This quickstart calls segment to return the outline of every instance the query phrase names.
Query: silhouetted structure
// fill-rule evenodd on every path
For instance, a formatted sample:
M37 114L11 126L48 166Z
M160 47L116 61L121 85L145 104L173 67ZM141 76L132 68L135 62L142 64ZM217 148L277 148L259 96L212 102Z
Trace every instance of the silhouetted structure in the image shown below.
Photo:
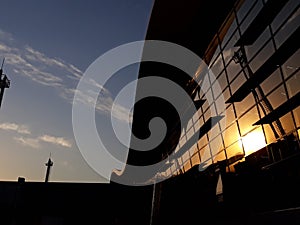
M3 59L0 71L0 107L1 107L4 94L4 92L5 88L9 88L10 86L10 81L7 77L3 72L3 67L5 59Z
M51 159L51 154L50 156L47 163L44 164L47 166L45 180L46 183L47 181L48 183L49 179L51 168L53 165L53 161Z

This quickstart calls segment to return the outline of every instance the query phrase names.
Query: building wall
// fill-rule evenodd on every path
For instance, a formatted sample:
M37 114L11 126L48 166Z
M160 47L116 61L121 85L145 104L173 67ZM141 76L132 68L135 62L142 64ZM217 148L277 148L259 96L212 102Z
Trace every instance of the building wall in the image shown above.
M287 136L292 137L293 146L298 149L299 145L300 123L300 107L292 108L289 112L278 118L285 132L280 133L275 122L271 123L279 136L275 136L270 124L258 125L252 125L271 112L267 110L263 111L261 98L257 101L252 92L239 102L226 103L224 111L218 113L218 104L228 100L247 80L249 72L233 59L234 53L238 51L240 47L235 45L267 3L263 0L248 0L239 2L228 17L223 26L219 31L212 43L218 47L209 63L210 74L200 73L195 79L201 85L206 82L210 84L208 89L205 84L200 93L200 99L211 99L211 101L206 101L190 121L182 135L177 150L178 152L189 139L210 117L224 115L223 119L219 122L205 135L169 169L161 174L179 174L187 171L194 166L201 165L205 167L218 161L225 160L240 154L248 157L252 153L265 147L271 163L284 158L284 153L280 152L279 158L272 157L272 144L287 140ZM253 43L244 47L250 69L255 74L299 27L299 0L289 0L270 23ZM259 85L274 110L297 94L300 90L299 67L300 56L299 45L295 44L295 52L283 64L278 64L276 69ZM216 93L215 86L220 84L221 92ZM228 166L228 170L234 171L234 166ZM217 79L213 84L212 75ZM278 151L286 151L283 148ZM259 93L258 87L255 92Z

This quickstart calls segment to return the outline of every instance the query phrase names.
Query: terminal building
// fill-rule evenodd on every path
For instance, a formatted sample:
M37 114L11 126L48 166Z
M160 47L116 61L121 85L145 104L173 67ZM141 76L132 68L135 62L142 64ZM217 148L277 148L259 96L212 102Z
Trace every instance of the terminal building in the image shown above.
M113 173L111 183L105 184L39 183L27 182L21 179L17 182L0 182L0 207L2 224L72 224L77 222L101 224L147 224L151 225L170 224L199 224L205 221L214 224L298 224L300 220L300 91L300 50L300 12L298 0L230 0L226 1L206 0L184 2L175 0L155 0L145 39L166 41L185 47L199 56L202 60L192 77L177 68L162 63L152 62L144 62L140 63L139 78L158 75L171 80L183 88L193 100L197 113L189 115L183 124L172 107L164 101L149 98L134 107L132 130L137 137L144 138L149 135L148 124L151 118L159 116L164 119L168 127L166 137L161 144L151 151L137 151L129 149L127 164L143 166L166 160L166 164L147 178L152 183L142 186L128 186L113 182L131 175L130 167L119 173ZM182 104L182 110L187 112L190 106ZM143 87L137 84L137 92Z

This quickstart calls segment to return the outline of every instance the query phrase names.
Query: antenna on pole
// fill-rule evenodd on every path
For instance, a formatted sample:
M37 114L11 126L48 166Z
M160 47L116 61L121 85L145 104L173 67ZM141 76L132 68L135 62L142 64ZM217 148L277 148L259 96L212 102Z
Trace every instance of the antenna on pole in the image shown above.
M51 151L50 154L47 164L46 162L45 164L47 167L45 180L46 184L49 180L50 172L51 168L53 165L53 161L51 159Z
M2 61L1 70L1 74L2 74L4 62L5 62L5 56Z
M5 88L9 88L10 86L10 81L7 77L3 72L3 68L5 60L5 58L3 58L0 71L0 108L1 106L3 97Z

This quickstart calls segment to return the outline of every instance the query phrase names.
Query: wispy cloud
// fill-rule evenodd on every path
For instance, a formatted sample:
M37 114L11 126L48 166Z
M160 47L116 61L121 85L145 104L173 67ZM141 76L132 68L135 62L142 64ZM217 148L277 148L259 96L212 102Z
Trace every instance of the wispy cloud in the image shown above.
M42 148L43 147L43 143L48 143L63 147L67 148L71 148L72 146L71 142L65 138L61 137L57 137L49 135L41 135L43 136L33 137L22 137L24 136L18 137L14 137L14 140L18 143L24 146L30 147L36 149Z
M62 146L62 147L66 147L68 148L72 147L72 146L71 142L62 137L57 137L48 135L44 135L39 137L39 140L49 143Z
M11 67L13 72L18 75L27 77L34 82L42 85L54 88L58 91L59 95L72 104L75 91L77 84L83 73L79 68L58 58L50 57L43 53L27 45L20 45L12 35L0 29L0 55L4 56L7 64ZM113 102L113 98L108 90L94 80L86 81L90 84L91 90L88 90L84 93L80 93L80 101L84 101L85 103L90 104L92 100L91 96L95 93L97 93L101 90L99 101L96 106L96 112L109 116L112 114L117 120L130 122L131 117L128 109L116 103L113 111L111 111Z
M98 99L96 103L96 104L95 108L98 113L105 114L110 116L111 115L115 118L119 120L127 123L131 123L132 122L132 118L133 116L131 111L125 107L119 104L114 103L113 99L107 90L104 89L104 90ZM98 93L93 93L93 91L92 90L82 91L73 89L69 89L66 93L73 95L76 93L78 98L76 100L79 102L90 106L94 104L94 100L93 96Z
M29 126L23 125L22 125L14 123L4 123L0 124L0 129L4 130L13 131L14 131L21 134L31 134L31 132L28 127Z
M13 139L24 146L27 146L32 148L37 149L41 147L39 139L32 138L16 137Z
M29 126L21 124L13 123L9 122L5 122L0 124L0 129L5 131L14 132L23 136L19 137L14 137L14 140L21 144L25 146L28 146L37 149L37 148L41 148L43 143L48 143L56 145L67 148L71 148L73 146L72 145L71 141L63 137L58 137L46 134L37 136L33 135L29 127Z
M64 81L71 78L77 80L81 77L82 73L80 69L73 65L65 62L62 60L57 58L49 57L42 53L34 49L29 46L18 46L19 44L14 40L10 34L0 30L0 54L6 58L6 64L10 65L15 73L19 75L28 77L33 81L40 84L47 86L54 87L60 87L64 88Z

